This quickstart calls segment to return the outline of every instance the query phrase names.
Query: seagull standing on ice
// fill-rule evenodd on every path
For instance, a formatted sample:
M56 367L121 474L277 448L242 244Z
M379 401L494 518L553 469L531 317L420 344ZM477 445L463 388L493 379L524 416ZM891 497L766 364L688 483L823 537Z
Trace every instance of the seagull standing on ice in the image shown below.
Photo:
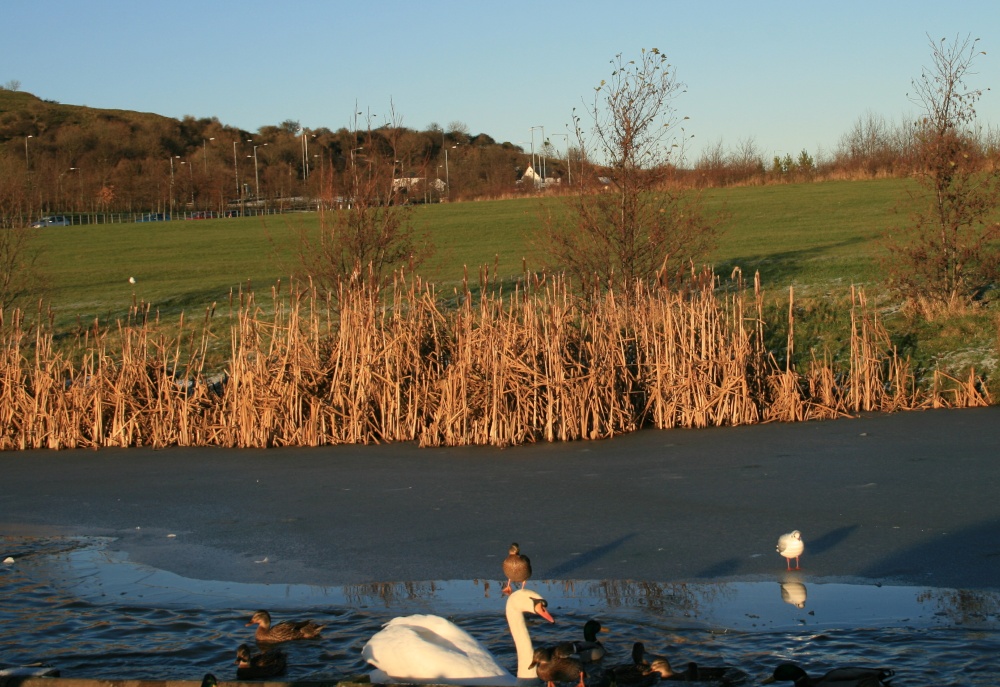
M790 562L793 557L796 561L796 565L795 570L799 570L799 558L805 548L799 531L795 530L791 532L781 535L779 538L777 546L777 552L786 558L787 569L791 570Z

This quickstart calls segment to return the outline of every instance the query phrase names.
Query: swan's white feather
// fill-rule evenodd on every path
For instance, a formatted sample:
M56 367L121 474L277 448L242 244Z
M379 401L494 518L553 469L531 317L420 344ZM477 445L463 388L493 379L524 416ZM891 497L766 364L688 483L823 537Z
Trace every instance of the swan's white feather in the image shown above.
M362 654L366 660L388 676L405 677L407 681L460 681L464 684L474 684L466 681L480 678L500 678L504 682L513 681L513 676L497 662L487 649L473 637L450 621L435 615L413 615L393 619L365 645Z
M544 611L544 601L537 593L521 588L509 596L506 605L506 616L518 656L518 679L507 671L479 641L450 621L435 615L412 615L391 620L367 642L362 651L362 657L376 669L370 674L372 683L441 683L467 685L504 685L537 684L534 668L529 668L533 652L530 636L524 617L524 613L538 613L551 622L551 615Z

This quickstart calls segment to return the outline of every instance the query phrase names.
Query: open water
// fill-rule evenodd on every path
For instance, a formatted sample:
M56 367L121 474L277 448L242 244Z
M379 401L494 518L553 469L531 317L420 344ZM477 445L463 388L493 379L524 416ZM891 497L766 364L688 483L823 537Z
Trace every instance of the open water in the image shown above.
M266 608L276 621L310 618L327 625L320 639L287 643L288 680L338 680L362 675L368 670L360 655L363 644L391 617L417 612L448 616L481 641L510 669L517 663L504 616L504 601L498 580L433 581L322 587L304 585L246 584L194 580L133 563L100 538L0 538L0 589L0 665L44 664L58 668L62 677L117 679L199 679L212 671L222 680L235 679L235 647L253 641L253 627L245 627L255 609ZM640 581L533 581L528 586L545 596L557 623L533 622L529 625L536 645L581 637L584 621L596 617L609 630L600 637L610 652L604 664L628 663L632 642L643 641L651 653L667 656L677 668L693 660L704 666L732 665L748 673L748 684L758 684L782 661L796 662L814 676L841 665L889 666L896 671L893 685L1000 685L1000 590L969 590L858 584L851 581L813 580L795 573L783 573L772 579L692 584L645 583Z

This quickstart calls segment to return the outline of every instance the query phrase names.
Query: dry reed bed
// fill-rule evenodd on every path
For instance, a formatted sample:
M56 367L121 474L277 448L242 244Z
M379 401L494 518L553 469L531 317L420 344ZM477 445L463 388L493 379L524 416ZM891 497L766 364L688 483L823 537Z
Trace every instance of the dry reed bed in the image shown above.
M253 294L240 294L228 318L209 312L201 325L184 324L169 337L143 306L112 330L91 329L69 353L44 326L28 327L20 313L9 314L0 325L0 440L2 449L154 446L268 447L411 441L427 446L476 444L506 446L532 442L607 438L643 427L699 427L832 418L863 411L987 405L990 401L973 372L962 381L936 373L929 389L919 389L908 364L890 346L888 336L861 292L853 293L850 369L839 369L828 359L809 358L800 372L795 361L793 308L789 307L789 334L784 367L765 349L760 282L747 289L738 279L723 290L711 282L678 292L640 283L627 292L604 291L582 300L561 279L551 278L475 298L466 287L457 305L445 306L432 287L415 280L398 280L386 305L361 285L340 292L336 310L307 288L282 297L272 292L271 307L263 310ZM208 378L204 370L209 349L226 345L227 369Z

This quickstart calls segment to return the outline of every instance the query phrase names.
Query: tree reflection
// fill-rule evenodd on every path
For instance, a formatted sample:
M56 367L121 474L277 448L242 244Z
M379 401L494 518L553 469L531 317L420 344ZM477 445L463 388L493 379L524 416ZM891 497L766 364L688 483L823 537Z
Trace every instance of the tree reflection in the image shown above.
M434 581L428 582L381 582L365 583L343 586L344 597L348 602L359 605L365 605L375 602L381 601L387 608L407 601L422 600L434 598L439 590L439 583Z
M934 588L928 588L917 595L917 600L922 603L935 603L939 609L939 613L943 614L952 622L956 624L976 624L988 621L991 616L995 619L1000 613L1000 593L994 591Z

